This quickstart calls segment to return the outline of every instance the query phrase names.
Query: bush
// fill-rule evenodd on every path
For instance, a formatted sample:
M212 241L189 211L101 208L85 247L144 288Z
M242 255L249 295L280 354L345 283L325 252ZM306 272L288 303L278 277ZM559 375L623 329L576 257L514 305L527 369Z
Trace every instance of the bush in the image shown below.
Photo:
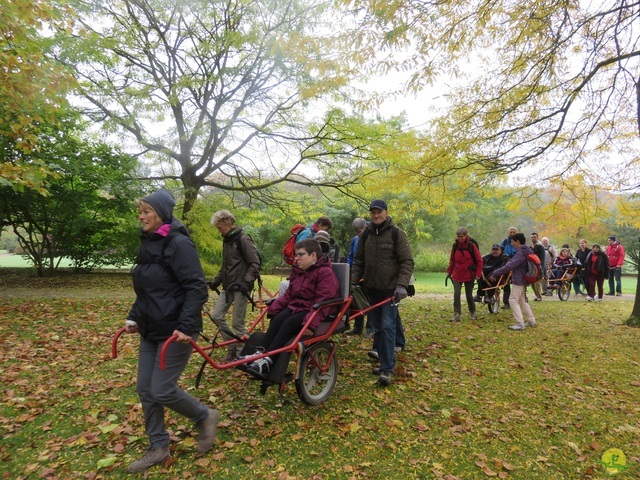
M416 255L414 251L415 271L424 273L435 272L446 272L449 262L449 252L447 248L436 246L430 246L428 247L423 247L418 249L419 253Z
M3 230L0 234L0 250L5 250L9 253L16 253L16 249L18 246L18 239L16 235L12 232L8 230Z

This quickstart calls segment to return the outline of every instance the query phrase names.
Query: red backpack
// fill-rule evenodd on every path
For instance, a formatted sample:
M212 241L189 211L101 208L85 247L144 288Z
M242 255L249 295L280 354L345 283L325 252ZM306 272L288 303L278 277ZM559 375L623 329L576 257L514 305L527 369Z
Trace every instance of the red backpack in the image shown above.
M290 265L293 265L295 258L295 246L298 234L306 228L306 226L299 224L295 224L290 230L291 236L287 240L282 250L282 255L284 262Z
M527 284L534 284L542 278L543 274L541 266L540 260L536 254L531 253L527 255L527 269L524 275L524 279Z

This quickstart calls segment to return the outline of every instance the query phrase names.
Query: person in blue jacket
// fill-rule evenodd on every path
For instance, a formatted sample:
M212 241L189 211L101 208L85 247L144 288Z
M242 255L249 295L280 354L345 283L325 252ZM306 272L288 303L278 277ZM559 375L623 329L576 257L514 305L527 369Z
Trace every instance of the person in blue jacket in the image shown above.
M132 275L136 297L125 322L127 333L138 333L140 337L138 359L137 390L142 406L146 433L149 438L149 447L142 457L129 465L127 471L132 473L141 472L170 458L170 435L165 426L165 406L193 421L198 431L198 452L203 453L211 449L216 439L216 431L220 412L204 405L178 386L178 381L183 372L192 353L191 340L196 341L202 329L202 306L208 299L207 287L198 254L185 226L172 216L175 202L172 194L163 188L143 198L138 204L139 220L142 228L141 241ZM164 342L175 334L178 339L170 345L166 352L166 370L160 370L158 358Z
M518 229L513 226L508 229L508 237L503 240L500 245L504 254L511 258L515 255L516 251L511 242L514 235L518 233ZM503 293L503 309L509 309L510 305L509 301L511 292L511 285L510 283L504 286Z

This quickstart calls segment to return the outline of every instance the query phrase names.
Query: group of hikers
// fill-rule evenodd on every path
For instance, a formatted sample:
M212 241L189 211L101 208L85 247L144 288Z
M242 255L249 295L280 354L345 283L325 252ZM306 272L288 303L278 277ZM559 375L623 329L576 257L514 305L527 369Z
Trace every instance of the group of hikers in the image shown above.
M195 246L184 225L172 216L176 201L169 191L161 189L139 200L138 206L141 229L141 243L133 272L133 281L136 298L125 321L126 333L140 333L138 360L137 390L142 406L149 445L142 457L126 467L128 472L141 472L170 458L170 436L165 426L164 414L165 406L192 420L198 431L198 451L205 454L215 443L220 411L206 406L178 386L178 381L192 353L191 341L196 342L203 329L202 307L208 299L207 285L220 293L211 315L225 340L246 335L245 317L248 298L260 274L261 257L251 238L235 221L234 215L226 209L213 214L212 223L223 238L222 264L216 277L207 284ZM381 304L368 312L368 320L374 333L372 354L379 360L379 367L373 370L382 386L392 384L400 319L398 311L399 302L411 294L414 263L406 234L393 223L384 200L373 200L369 206L370 220L358 219L353 226L360 232L354 239L349 257L351 288L364 288L371 304ZM315 303L337 298L339 286L331 265L331 240L328 232L334 224L324 216L297 233L290 253L291 273L281 293L266 307L270 322L259 346L263 352L274 351L300 333L312 314L312 307ZM245 357L247 369L258 375L266 375L276 359L262 354L255 360ZM329 312L319 310L304 334L313 335L317 326ZM235 344L229 346L223 361L233 361L242 356ZM172 336L176 339L164 351L165 368L161 370L159 359L164 342ZM223 318L232 306L231 328Z
M581 239L576 251L572 254L570 245L565 244L558 250L552 245L547 237L540 238L537 232L530 233L530 243L516 227L509 227L507 239L492 245L490 253L482 257L478 245L468 234L467 228L459 228L451 251L448 273L454 283L454 312L451 322L459 322L461 314L461 293L464 288L471 320L476 318L476 302L483 302L504 275L511 273L510 282L504 282L503 308L511 309L516 323L507 328L514 330L524 330L526 326L535 327L536 321L525 294L526 290L525 273L528 267L527 260L530 255L537 257L542 273L536 281L531 283L535 297L533 301L542 301L544 295L552 296L554 290L560 287L560 282L571 282L576 293L580 293L582 285L586 286L588 301L603 301L604 283L608 279L609 292L605 295L622 295L621 272L625 254L624 248L613 235L609 236L604 250L598 243L590 247L585 239ZM476 280L478 285L477 294L472 295Z
M196 342L203 329L202 308L208 299L208 287L220 293L210 316L219 328L224 341L247 336L245 320L247 301L259 277L262 260L253 240L236 222L230 210L220 210L213 215L211 222L223 238L222 264L213 281L206 281L195 246L185 226L172 215L176 200L168 190L161 189L138 201L141 241L133 273L133 282L136 298L126 318L126 333L140 333L136 387L142 406L149 446L143 456L127 467L128 472L141 472L170 458L170 436L165 425L165 406L192 420L198 431L198 451L205 454L215 443L220 412L203 404L177 385L192 352L191 342ZM596 285L601 301L604 279L609 278L610 294L621 294L620 268L624 259L624 250L612 235L605 252L596 244L590 250L583 239L574 256L566 245L557 253L534 233L529 246L524 235L512 227L503 243L493 245L490 254L483 256L465 228L458 229L451 252L448 273L454 283L454 322L459 322L461 310L460 295L464 287L471 317L475 319L475 303L498 278L511 272L511 284L505 286L504 302L511 308L516 323L508 327L514 331L536 326L536 320L526 299L524 279L527 267L527 256L534 251L543 266L551 258L548 276L534 290L538 301L553 288L551 281L568 268L576 268L585 275L590 300L594 300ZM415 292L413 281L414 262L407 236L393 221L384 200L376 199L369 204L369 221L357 217L352 224L355 232L346 261L350 266L350 290L363 290L370 304L376 306L368 312L366 331L373 337L373 347L368 355L378 360L379 366L373 370L381 386L391 385L396 362L395 354L404 347L404 334L398 308L399 302ZM239 351L235 342L230 344L222 361L246 360L247 371L266 376L276 360L268 353L280 348L301 332L310 318L315 303L338 298L339 282L331 266L338 258L329 234L334 224L324 215L313 224L297 230L283 250L283 256L291 265L291 273L278 295L267 307L269 325L258 346L261 352L255 360ZM304 334L311 336L328 312L319 310ZM363 334L364 319L360 316L348 334ZM159 358L165 340L175 337L165 350L165 369L160 369ZM224 318L233 305L230 327ZM474 282L478 280L477 297L473 296Z

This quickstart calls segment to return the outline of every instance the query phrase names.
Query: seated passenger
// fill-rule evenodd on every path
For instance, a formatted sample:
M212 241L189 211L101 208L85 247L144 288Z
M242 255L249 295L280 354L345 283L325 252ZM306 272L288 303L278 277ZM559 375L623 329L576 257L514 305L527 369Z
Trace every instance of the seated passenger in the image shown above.
M334 299L339 297L339 282L333 271L330 260L323 255L319 243L313 239L305 239L295 244L295 257L294 266L289 285L285 292L269 305L267 311L271 321L260 346L266 351L276 350L283 347L300 332L312 313L312 306L316 303ZM268 356L257 360L249 364L247 368L262 375L268 375L271 366L276 359ZM316 328L333 309L324 308L318 311L312 324L305 334L312 335Z
M564 247L566 248L562 248L558 256L554 259L551 273L552 275L552 279L558 280L562 278L568 268L574 268L576 265L575 259L570 253L569 248ZM552 288L557 288L559 282L552 282Z
M502 252L502 248L499 244L495 244L492 246L491 253L483 256L483 276L478 281L478 287L477 294L474 300L479 302L483 301L483 297L486 295L492 296L495 290L490 290L485 294L485 288L494 286L497 284L488 280L495 269L499 268L508 262L509 258L507 255Z

